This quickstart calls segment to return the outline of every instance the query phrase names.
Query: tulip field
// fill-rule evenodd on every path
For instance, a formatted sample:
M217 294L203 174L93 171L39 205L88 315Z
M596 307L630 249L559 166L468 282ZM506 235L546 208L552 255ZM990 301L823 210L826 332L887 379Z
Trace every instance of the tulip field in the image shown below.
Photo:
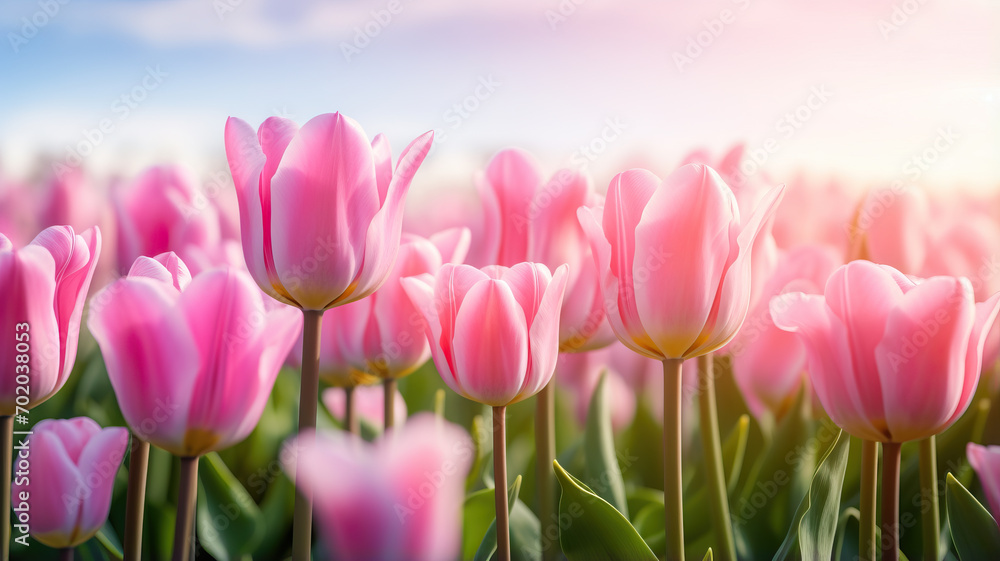
M995 6L904 2L887 7L758 6L739 0L684 7L569 1L556 4L365 3L142 2L43 0L0 10L11 50L0 110L0 524L0 561L514 561L986 561L1000 559L1000 218L996 93ZM904 159L893 146L915 137L911 124L933 134ZM566 143L567 132L585 119L589 141ZM103 90L128 84L103 113ZM464 94L438 99L460 76ZM116 74L141 59L145 73Z

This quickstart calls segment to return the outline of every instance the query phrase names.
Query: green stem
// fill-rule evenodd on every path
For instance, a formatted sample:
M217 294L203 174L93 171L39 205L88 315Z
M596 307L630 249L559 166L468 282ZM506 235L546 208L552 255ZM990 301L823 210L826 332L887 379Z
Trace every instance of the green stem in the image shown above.
M736 561L735 543L732 530L726 482L724 472L714 384L714 369L713 358L711 354L698 357L699 389L700 432L707 471L706 473L710 495L717 558L723 561Z
M383 383L384 387L384 430L387 431L395 426L395 410L394 408L397 383L396 379L390 377L385 379Z
M682 371L683 359L667 359L663 361L664 377L664 416L663 439L666 561L684 561L683 503L682 480L682 430L681 426L682 412Z
M124 543L123 549L124 561L141 561L142 536L150 444L132 433L132 437L128 473L128 478Z
M938 561L938 556L940 549L940 522L937 471L936 446L936 439L933 435L928 438L920 441L920 474L921 492L925 499L929 499L929 509L926 505L921 514L922 521L923 557L925 561Z
M174 534L173 561L188 561L191 557L194 517L197 497L199 456L192 457L181 457L180 462L180 476L178 494L177 511Z
M861 482L859 540L859 561L876 561L877 539L876 525L877 515L878 461L878 442L862 439Z
M309 432L316 427L316 422L318 403L318 376L320 352L320 331L323 312L315 310L303 310L304 319L303 334L303 348L299 405L298 433ZM293 561L309 561L311 557L312 507L312 495L304 490L302 486L296 484L296 493L293 518L293 538L292 557Z
M883 454L882 487L881 491L882 527L881 541L882 549L882 561L900 561L898 544L899 534L899 488L901 444L887 442L882 445Z
M355 408L355 402L354 400L355 386L345 386L343 390L345 394L345 405L344 428L350 433L356 435L360 433Z
M558 538L557 516L555 510L554 473L552 467L555 457L554 381L550 381L536 396L535 429L537 495L541 532L542 560L547 561L554 560L559 550L555 542Z
M505 406L493 406L493 442L494 464L495 496L496 530L497 548L496 561L511 561L508 500L506 462L505 425Z

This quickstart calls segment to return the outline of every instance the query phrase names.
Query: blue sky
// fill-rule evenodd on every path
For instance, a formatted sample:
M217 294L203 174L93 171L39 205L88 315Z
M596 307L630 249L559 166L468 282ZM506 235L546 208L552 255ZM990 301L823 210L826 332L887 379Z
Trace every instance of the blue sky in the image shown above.
M615 121L623 130L592 162L595 182L606 184L614 172L639 163L663 174L689 149L705 145L716 152L741 139L753 148L777 145L761 165L778 179L802 168L819 175L833 173L868 182L897 178L909 160L926 152L946 128L956 140L937 155L921 181L993 185L1000 177L998 2L988 0L810 3L787 0L630 1L586 0L392 0L323 2L239 0L36 0L3 2L0 17L5 37L0 53L0 161L10 175L29 175L40 152L62 157L107 118L114 126L83 160L95 172L129 174L152 162L180 161L199 171L219 168L222 154L222 130L226 117L233 114L256 124L271 114L286 114L301 123L319 113L340 110L361 122L370 135L385 131L396 150L428 128L448 133L428 164L444 182L470 182L471 174L498 148L514 144L536 152L551 171L568 163ZM120 98L135 90L145 97L123 116ZM23 43L24 18L47 22ZM150 69L163 78L154 89L137 90ZM369 29L368 44L354 40ZM345 44L361 51L345 57Z

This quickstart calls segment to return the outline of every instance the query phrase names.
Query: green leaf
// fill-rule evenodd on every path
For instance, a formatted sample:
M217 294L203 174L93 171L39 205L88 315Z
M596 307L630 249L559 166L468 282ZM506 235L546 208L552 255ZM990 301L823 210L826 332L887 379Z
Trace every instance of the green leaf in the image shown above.
M469 559L474 557L488 530L495 519L494 490L486 488L472 493L466 496L463 506L462 559Z
M253 552L255 557L265 559L276 558L280 557L278 550L282 545L290 530L292 522L294 505L294 486L289 478L283 473L280 473L270 482L260 506L262 518L266 522L263 534ZM259 482L264 483L265 479Z
M121 544L112 526L107 521L94 537L110 558L120 561L123 559L123 552Z
M554 461L554 469L562 489L559 505L559 518L568 522L560 525L560 542L564 553L570 561L594 561L612 559L619 561L657 561L656 556L624 516L610 504L592 491L583 483L563 469L558 463Z
M774 561L800 558L804 561L831 559L836 537L843 481L845 476L848 460L850 439L839 432L833 445L821 461L809 486L809 490L803 498L793 518L793 523L780 548L774 557ZM799 554L794 553L797 548Z
M693 479L689 488L685 489L684 506L685 533L688 537L695 538L711 532L711 526L709 490L705 479L701 474L697 474ZM722 445L723 466L727 482L727 493L731 496L735 494L735 487L738 482L744 461L746 446L749 436L749 415L742 415L726 437ZM662 491L660 497L662 509Z
M584 481L601 497L618 510L623 516L628 517L628 509L622 475L615 450L610 408L606 388L607 372L601 374L590 401L584 437L584 449L586 464Z
M946 506L952 539L961 561L971 561L983 559L996 559L1000 554L1000 529L991 515L975 498L952 474L948 472L946 487Z
M232 474L218 455L213 452L202 457L199 463L199 483L198 512L196 524L198 538L203 548L218 561L236 560L253 551L264 534L265 522L258 507L244 487Z
M734 495L739 480L744 461L749 434L750 418L745 414L740 416L735 427L726 438L722 445L723 465L728 468L727 483L727 490L729 495Z
M714 558L712 549L709 547L702 561L713 561Z
M540 541L541 542L540 524L536 516L518 497L523 478L519 475L509 490L508 499L509 512L511 557L512 561L539 561L541 557ZM479 548L475 553L474 559L479 560L495 559L496 545L496 521L494 517ZM495 509L491 506L490 510L491 516ZM493 490L489 489L490 496L493 497Z
M860 550L859 536L860 512L857 508L851 507L843 509L838 523L837 538L833 558L839 560L857 558Z

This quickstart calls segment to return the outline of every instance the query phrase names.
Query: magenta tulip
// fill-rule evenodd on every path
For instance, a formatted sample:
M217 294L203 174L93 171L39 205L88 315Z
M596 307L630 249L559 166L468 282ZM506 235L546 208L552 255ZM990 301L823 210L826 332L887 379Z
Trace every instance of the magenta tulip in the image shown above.
M544 183L537 162L527 153L516 148L499 151L491 160L478 185L484 208L484 234L478 254L484 265L512 266L520 262L536 262L544 264L552 270L563 264L568 264L566 295L560 314L560 349L564 351L585 351L605 346L615 339L606 321L597 272L586 235L580 225L576 215L578 207L600 208L600 197L594 193L588 178L580 172L568 169L561 170Z
M509 268L494 266L480 270L467 265L445 264L435 276L426 275L402 279L403 286L416 307L420 310L434 361L443 379L450 388L468 399L493 406L504 406L530 397L546 385L553 375L558 353L559 311L566 284L567 266L561 266L553 274L542 264L522 263Z
M107 521L116 476L128 444L128 431L120 427L102 428L90 418L79 417L65 420L44 420L35 425L27 439L25 451L30 450L30 456L17 462L30 463L29 476L15 477L12 487L13 506L18 523L27 524L31 535L38 541L52 548L72 548L85 542L95 535Z
M371 444L342 433L320 433L303 435L287 444L283 453L286 472L297 478L296 484L307 488L315 498L319 532L332 557L344 561L392 561L403 559L418 561L440 561L458 558L461 538L461 520L465 476L470 467L474 449L468 435L458 426L442 422L426 412L412 418L404 425Z
M244 254L248 268L259 286L271 297L306 310L323 310L369 296L386 281L396 258L401 231L404 198L413 177L431 147L433 132L424 133L405 149L393 171L389 143L382 134L370 141L358 123L339 113L318 115L300 128L292 121L277 117L268 118L255 133L248 123L232 117L227 121L225 133L226 153L238 193Z
M579 210L580 221L589 236L597 263L608 318L618 338L635 352L657 359L683 359L706 354L725 346L735 335L746 314L750 301L751 251L758 233L775 210L784 188L772 188L749 217L743 219L732 192L715 171L703 165L689 164L678 169L662 181L646 170L629 170L612 179L603 211L603 225L586 207Z
M898 443L930 437L947 429L968 407L979 379L984 339L1000 308L1000 293L977 305L970 282L966 278L935 277L916 283L889 266L881 266L865 261L854 261L837 269L826 284L824 295L791 293L773 298L770 305L775 326L798 335L807 352L810 379L822 405L835 423L853 435L872 441Z
M976 473L985 493L989 507L995 519L1000 520L1000 446L993 445L983 446L971 442L967 444L966 453L967 458Z
M0 337L9 342L0 353L0 360L9 365L6 376L0 377L0 415L13 415L17 404L28 409L47 400L65 384L75 363L83 308L101 249L100 231L95 227L76 235L70 226L54 226L43 231L29 244L15 251L9 240L0 233L0 286L4 300L0 325ZM27 396L22 394L18 402L18 386L27 386ZM18 381L18 374L27 378L24 383Z
M280 367L301 329L300 313L288 307L268 309L248 273L228 267L210 270L192 278L183 262L170 252L153 258L139 257L128 275L95 295L88 324L103 353L111 382L126 422L139 437L180 457L192 457L230 446L244 439L258 422Z

